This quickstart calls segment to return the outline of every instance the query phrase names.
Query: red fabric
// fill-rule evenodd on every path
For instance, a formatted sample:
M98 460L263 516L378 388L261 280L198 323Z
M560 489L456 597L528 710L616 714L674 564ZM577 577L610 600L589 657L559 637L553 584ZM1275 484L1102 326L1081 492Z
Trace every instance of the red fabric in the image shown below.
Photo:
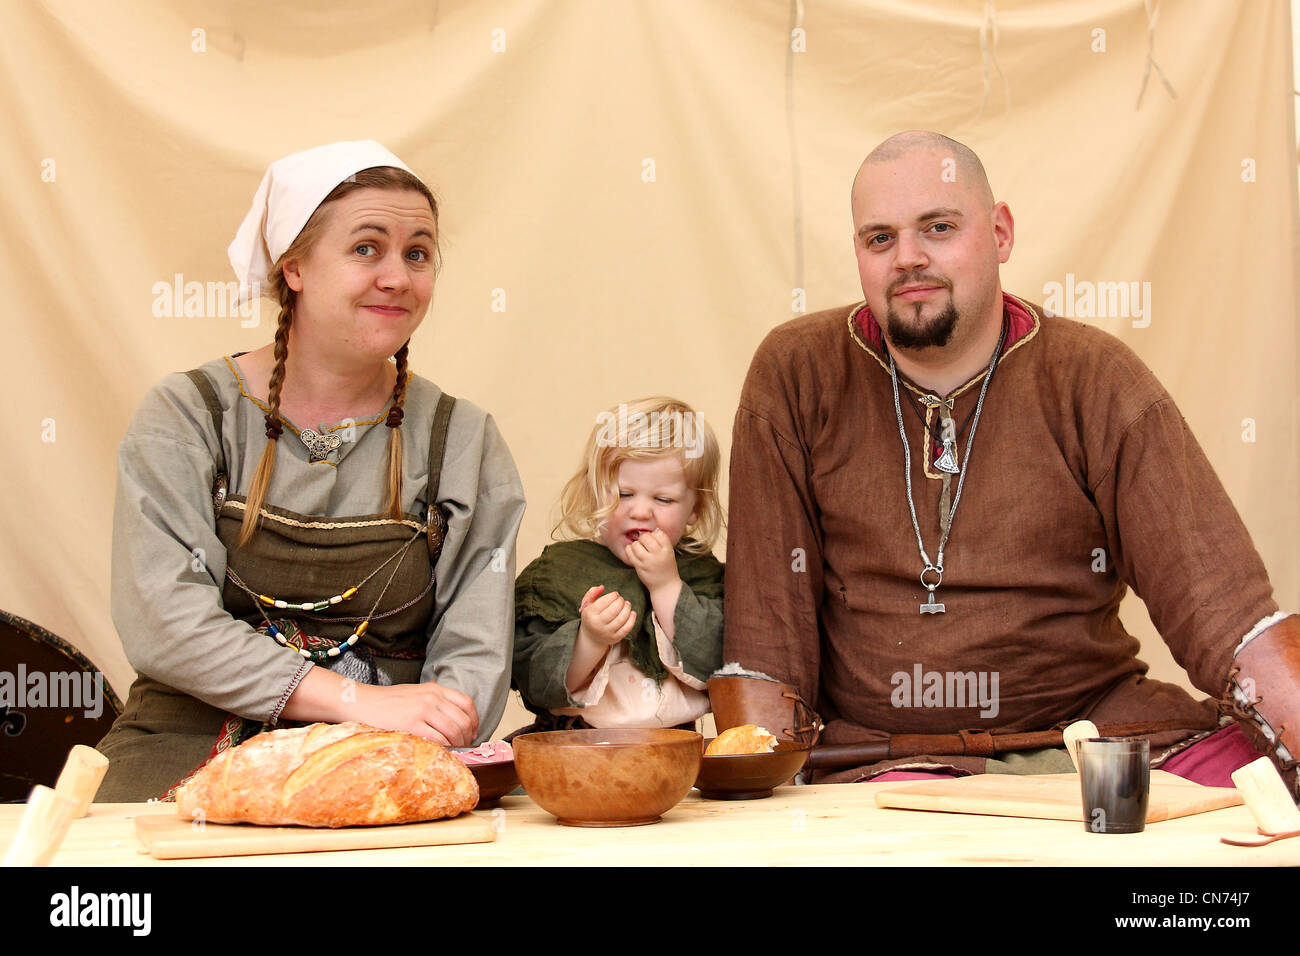
M1232 772L1252 762L1262 756L1251 745L1239 727L1234 724L1200 741L1166 761L1160 769L1205 786L1231 788L1235 786L1230 777Z
M1034 320L1030 313L1012 297L1003 292L1004 306L1008 321L1008 335L1003 347L1003 353L1019 339L1030 332L1034 327ZM869 307L863 307L855 319L860 335L879 352L883 352L880 328Z
M1235 788L1230 774L1262 756L1250 744L1238 726L1234 725L1218 731L1165 761L1160 769L1204 786ZM891 771L872 778L872 782L888 781L941 779L958 775L949 771Z

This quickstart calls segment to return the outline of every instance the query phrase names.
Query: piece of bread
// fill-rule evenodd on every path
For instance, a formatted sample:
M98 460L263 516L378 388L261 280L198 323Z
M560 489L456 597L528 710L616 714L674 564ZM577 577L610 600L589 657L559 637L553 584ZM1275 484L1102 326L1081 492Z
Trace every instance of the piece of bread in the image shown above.
M455 816L476 806L479 789L471 771L444 747L412 734L380 730L352 722L335 725L321 723L264 733L217 755L177 792L176 803L180 816L215 823L246 823L324 827L397 824Z
M773 752L777 743L777 738L762 727L750 724L729 728L712 741L705 752L705 756L740 755Z

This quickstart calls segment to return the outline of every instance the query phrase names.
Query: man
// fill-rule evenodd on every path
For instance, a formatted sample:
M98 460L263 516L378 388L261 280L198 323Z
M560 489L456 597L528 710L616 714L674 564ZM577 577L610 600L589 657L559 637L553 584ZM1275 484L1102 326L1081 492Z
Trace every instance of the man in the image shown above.
M1256 756L1238 730L1220 727L1220 713L1232 704L1258 748L1273 750L1294 787L1294 754L1300 755L1300 618L1279 616L1265 569L1231 503L1171 399L1136 355L1114 338L1002 292L998 269L1011 255L1015 225L1006 203L995 203L980 161L969 149L937 133L909 132L889 138L867 157L853 183L854 244L865 302L793 320L773 330L758 348L745 382L733 431L724 658L776 681L741 680L738 703L715 696L719 727L766 719L790 736L806 718L789 710L796 695L821 714L823 746L893 740L885 751L839 761L833 780L863 780L900 767L950 772L1049 772L1070 767L1058 741L1040 733L1008 749L1004 735L1049 731L1079 718L1150 739L1156 765L1203 740L1217 779ZM1180 687L1146 679L1136 640L1122 628L1117 609L1128 586L1144 598L1157 628L1194 685L1218 700L1195 700ZM958 733L962 746L927 750L927 740L897 736Z

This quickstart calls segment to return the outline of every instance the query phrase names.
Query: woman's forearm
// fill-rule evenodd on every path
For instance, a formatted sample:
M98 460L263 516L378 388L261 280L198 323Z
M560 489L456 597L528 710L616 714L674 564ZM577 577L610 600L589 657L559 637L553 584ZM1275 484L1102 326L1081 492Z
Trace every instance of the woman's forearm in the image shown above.
M317 721L340 723L354 718L357 698L368 690L367 685L346 679L323 667L312 667L303 677L281 711L281 716L286 719L309 722Z
M460 691L432 682L378 686L343 678L323 667L313 667L301 680L281 712L282 717L296 721L339 723L355 721L381 729L417 734L447 746L466 746L472 743L478 731L478 715L473 701Z

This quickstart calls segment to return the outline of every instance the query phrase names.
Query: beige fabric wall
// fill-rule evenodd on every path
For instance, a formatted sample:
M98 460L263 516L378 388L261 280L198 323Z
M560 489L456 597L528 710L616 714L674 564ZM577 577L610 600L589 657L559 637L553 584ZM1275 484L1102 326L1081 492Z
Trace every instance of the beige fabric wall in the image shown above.
M335 139L376 138L404 157L443 197L444 263L432 313L413 341L413 368L494 413L516 456L530 503L518 545L521 566L546 543L556 497L600 408L649 393L680 395L713 421L727 450L737 395L754 346L804 298L807 312L860 299L851 248L848 185L858 162L877 141L902 128L936 128L975 147L1016 218L1018 246L1004 272L1005 287L1040 302L1049 282L1150 282L1148 314L1089 318L1133 346L1172 391L1256 539L1284 607L1300 606L1297 488L1300 460L1297 211L1289 3L1188 0L1160 3L1154 34L1138 0L1022 2L972 0L752 2L570 0L485 3L375 0L367 4L51 0L0 5L0 210L0 274L6 297L0 509L0 607L39 622L84 649L123 694L132 678L107 611L116 444L140 395L163 374L269 341L269 321L245 329L238 315L155 316L155 282L230 280L224 251L269 160ZM1176 670L1135 601L1127 616L1161 677ZM1157 65L1137 106L1149 49Z

